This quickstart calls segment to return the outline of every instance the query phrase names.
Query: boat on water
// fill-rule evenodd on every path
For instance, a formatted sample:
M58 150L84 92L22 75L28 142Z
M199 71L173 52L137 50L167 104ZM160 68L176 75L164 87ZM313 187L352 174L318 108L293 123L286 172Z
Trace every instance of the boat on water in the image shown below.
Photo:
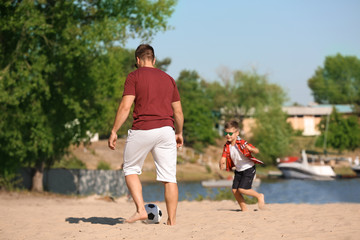
M202 181L201 183L203 187L210 188L231 188L232 186L233 180L231 177L230 179L212 180ZM257 178L253 179L252 188L256 188L260 186L261 180Z
M357 177L360 177L360 165L354 165L350 167L352 168L352 170L356 173Z
M306 152L302 149L302 156L300 159L292 158L285 161L280 162L277 166L282 173L284 178L306 179L321 180L331 180L335 179L336 175L331 166L325 165L315 165L309 164Z
M354 163L355 164L351 165L351 169L356 173L357 177L360 177L360 166L359 157L356 157L354 161Z

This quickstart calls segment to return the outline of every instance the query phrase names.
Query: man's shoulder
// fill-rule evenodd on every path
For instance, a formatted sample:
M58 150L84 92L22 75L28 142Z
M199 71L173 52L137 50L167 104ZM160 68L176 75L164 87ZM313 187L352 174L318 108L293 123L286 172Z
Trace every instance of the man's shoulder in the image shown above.
M132 75L144 74L155 75L159 75L164 78L169 78L173 80L174 80L169 74L162 70L154 67L155 68L146 67L143 67L139 68L130 73Z

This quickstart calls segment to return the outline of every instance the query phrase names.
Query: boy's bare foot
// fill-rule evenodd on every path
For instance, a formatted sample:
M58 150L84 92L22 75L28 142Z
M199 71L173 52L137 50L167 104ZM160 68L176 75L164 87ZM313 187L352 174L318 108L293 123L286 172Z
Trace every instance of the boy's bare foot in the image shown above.
M264 194L260 194L259 198L258 199L258 203L259 209L264 210L265 208L265 203Z
M135 212L134 215L133 215L129 218L125 220L125 222L130 223L132 223L139 220L146 220L148 218L146 210L145 210L141 212Z

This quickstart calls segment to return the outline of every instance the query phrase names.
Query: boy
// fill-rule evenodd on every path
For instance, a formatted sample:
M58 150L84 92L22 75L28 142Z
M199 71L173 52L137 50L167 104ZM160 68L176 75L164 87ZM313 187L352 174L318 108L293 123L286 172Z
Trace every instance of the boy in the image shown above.
M232 191L242 211L247 211L247 207L244 199L242 195L244 194L250 196L256 197L258 201L258 205L260 209L264 209L265 204L264 195L255 191L256 190L251 189L253 180L256 172L255 163L259 164L263 164L261 161L253 157L252 157L251 153L257 154L260 151L255 147L239 137L239 125L237 121L232 121L225 124L225 134L227 141L224 147L223 153L219 163L220 170L226 169L228 171L232 171L232 168L235 168L232 189Z

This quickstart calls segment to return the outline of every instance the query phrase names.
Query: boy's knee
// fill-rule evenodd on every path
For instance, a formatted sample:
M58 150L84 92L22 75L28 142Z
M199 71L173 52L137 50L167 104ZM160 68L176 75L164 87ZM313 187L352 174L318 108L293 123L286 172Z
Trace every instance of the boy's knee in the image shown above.
M235 189L232 189L232 193L235 194L237 194L235 193L239 190Z
M240 188L236 189L241 193L243 193L247 190L246 189Z

